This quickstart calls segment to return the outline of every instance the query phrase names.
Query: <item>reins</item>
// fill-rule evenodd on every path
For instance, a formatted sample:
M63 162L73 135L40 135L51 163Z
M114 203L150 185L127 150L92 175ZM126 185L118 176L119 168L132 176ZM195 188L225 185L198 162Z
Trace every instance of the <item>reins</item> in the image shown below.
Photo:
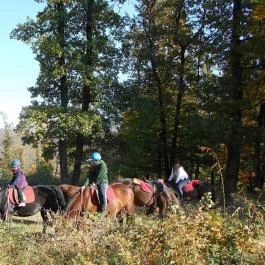
M80 206L78 212L78 213L75 218L75 220L77 223L77 219L80 215L81 216L82 209L83 197L84 190L82 188L80 191L81 200L80 201Z

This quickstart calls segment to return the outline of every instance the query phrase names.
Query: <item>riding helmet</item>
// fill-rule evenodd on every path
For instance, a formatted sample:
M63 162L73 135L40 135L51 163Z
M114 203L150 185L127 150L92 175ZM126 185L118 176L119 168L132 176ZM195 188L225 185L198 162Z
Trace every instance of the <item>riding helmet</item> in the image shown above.
M21 166L21 163L19 159L16 159L12 160L11 164L11 168L16 168Z
M92 160L96 160L95 161L101 160L101 156L99 152L92 152L90 156L91 161Z

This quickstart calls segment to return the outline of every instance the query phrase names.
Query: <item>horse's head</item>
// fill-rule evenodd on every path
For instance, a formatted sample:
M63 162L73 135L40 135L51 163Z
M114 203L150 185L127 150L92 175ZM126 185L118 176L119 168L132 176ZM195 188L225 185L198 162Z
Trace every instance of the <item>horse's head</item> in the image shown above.
M74 190L70 190L73 192L69 198L65 206L64 211L67 217L74 217L78 215L81 215L84 209L84 201L85 203L87 205L85 206L93 204L91 202L91 194L92 190L91 186L86 187L83 191L80 187L75 186L71 186L76 188Z

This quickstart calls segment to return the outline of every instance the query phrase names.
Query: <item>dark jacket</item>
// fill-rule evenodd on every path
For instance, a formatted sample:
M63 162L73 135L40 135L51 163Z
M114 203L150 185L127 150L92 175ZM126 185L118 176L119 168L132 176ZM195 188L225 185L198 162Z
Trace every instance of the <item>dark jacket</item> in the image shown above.
M84 186L87 186L89 184L95 183L96 185L101 184L103 183L108 184L108 175L107 177L108 170L106 164L102 159L101 161L98 165L92 166L87 177L86 178L84 184Z
M10 185L15 187L18 188L23 188L28 186L28 182L27 182L25 174L19 169L18 168L17 172L13 173L13 176L10 182Z

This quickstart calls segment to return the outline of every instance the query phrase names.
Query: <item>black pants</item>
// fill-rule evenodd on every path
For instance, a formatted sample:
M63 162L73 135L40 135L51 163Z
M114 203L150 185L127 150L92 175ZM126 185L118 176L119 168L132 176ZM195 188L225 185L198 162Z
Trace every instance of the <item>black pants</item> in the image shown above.
M24 192L24 188L17 188L18 194L19 203L20 202L26 202L24 194L23 190Z
M100 211L102 212L106 211L107 207L107 190L108 184L104 183L103 183L97 185L99 195Z

